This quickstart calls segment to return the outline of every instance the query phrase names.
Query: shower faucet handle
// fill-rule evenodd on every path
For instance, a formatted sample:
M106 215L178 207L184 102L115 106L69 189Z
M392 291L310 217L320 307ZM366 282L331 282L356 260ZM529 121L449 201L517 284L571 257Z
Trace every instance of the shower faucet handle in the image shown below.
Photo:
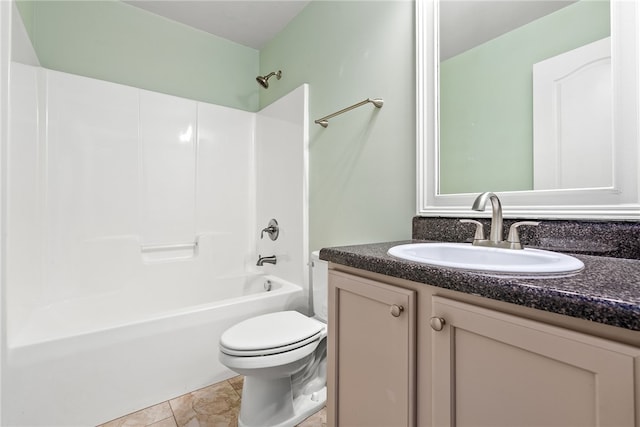
M279 234L279 226L276 220L277 219L271 219L268 224L267 228L262 229L260 237L262 239L264 236L265 231L269 236L270 239L274 241L278 238Z

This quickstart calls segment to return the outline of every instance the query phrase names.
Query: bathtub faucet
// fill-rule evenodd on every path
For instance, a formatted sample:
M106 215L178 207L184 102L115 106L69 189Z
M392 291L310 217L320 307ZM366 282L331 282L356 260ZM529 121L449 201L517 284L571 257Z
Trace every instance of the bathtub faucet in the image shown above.
M264 264L265 263L276 264L277 260L275 255L263 257L260 255L259 254L259 258L256 264L258 266L263 266Z

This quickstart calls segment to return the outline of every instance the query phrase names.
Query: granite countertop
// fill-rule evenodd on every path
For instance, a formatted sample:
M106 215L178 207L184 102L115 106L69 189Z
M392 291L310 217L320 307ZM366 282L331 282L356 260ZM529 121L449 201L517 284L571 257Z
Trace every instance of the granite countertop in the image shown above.
M320 251L320 258L330 262L399 278L515 304L632 330L640 332L640 260L576 254L572 254L586 265L583 271L569 276L536 278L531 278L465 271L431 266L387 256L387 249L398 244L422 242L426 240L410 240L406 241L325 248Z

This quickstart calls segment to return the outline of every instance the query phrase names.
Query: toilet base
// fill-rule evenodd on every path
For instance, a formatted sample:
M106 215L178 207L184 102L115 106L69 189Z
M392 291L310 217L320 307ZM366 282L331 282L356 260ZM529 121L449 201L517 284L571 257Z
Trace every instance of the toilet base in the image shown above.
M300 394L293 399L289 377L275 380L271 379L267 380L254 377L245 377L243 388L242 400L238 423L238 427L293 427L323 407L326 402L327 392L326 387L309 394Z

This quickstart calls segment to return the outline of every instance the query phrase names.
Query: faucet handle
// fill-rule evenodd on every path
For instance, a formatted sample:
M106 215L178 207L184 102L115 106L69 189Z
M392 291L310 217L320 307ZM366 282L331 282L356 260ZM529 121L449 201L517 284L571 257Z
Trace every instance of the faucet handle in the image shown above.
M276 219L271 219L269 222L267 227L261 230L260 237L262 239L263 239L265 231L267 233L270 239L275 241L278 238L279 234L279 227L278 223Z
M522 245L521 245L518 231L518 227L524 225L531 226L535 226L539 225L539 221L521 221L515 223L511 225L508 236L507 240L510 245L512 249L522 249Z
M474 224L476 225L475 234L473 239L474 241L485 240L484 235L484 231L483 224L480 222L476 220L468 219L460 219L459 221L462 223L469 223Z

